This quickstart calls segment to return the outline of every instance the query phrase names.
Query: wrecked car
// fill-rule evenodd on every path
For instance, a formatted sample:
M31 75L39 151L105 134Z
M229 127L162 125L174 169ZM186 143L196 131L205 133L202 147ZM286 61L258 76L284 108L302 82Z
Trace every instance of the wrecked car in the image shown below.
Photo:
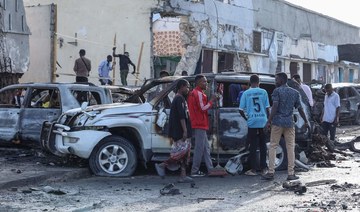
M340 100L340 116L339 118L341 123L351 124L355 124L360 125L360 84L350 83L332 83L333 88L335 92L339 94ZM318 85L312 87L313 92L314 100L313 112L316 120L320 122L321 114L323 110L324 105L323 104L325 96L324 85L320 86Z
M48 122L44 123L41 139L44 144L44 148L59 156L71 154L88 159L90 168L94 174L102 176L129 176L133 174L139 161L145 165L150 161L162 161L167 159L171 147L170 140L167 136L169 114L171 102L175 95L174 90L179 77L170 76L159 79L150 80L138 91L123 103L103 105L98 105L70 110L63 114L57 121L52 123ZM206 92L208 96L215 94L223 94L218 105L209 111L210 121L208 135L212 155L216 153L219 146L220 162L225 162L231 157L236 155L246 147L247 124L244 118L240 116L237 104L233 102L229 89L249 83L251 73L243 74L234 73L230 74L212 74L206 75L209 83L209 88ZM294 115L296 130L296 138L299 145L306 146L311 140L311 130L304 128L304 122L296 109ZM283 169L287 167L287 159L285 144L282 139L277 152L276 169ZM260 75L260 87L267 90L271 102L271 94L275 87L275 79L273 75ZM302 98L304 110L309 120L311 120L310 107ZM157 125L159 117L166 117L165 125ZM193 84L195 76L183 77Z
M80 106L82 102L87 102L91 105L111 103L112 101L110 90L94 86L82 84L66 84L44 83L27 83L25 84L17 84L8 86L0 90L0 140L4 142L13 142L18 143L21 141L32 141L39 142L42 125L44 121L53 121L58 119L63 112Z
M142 87L138 86L125 86L107 85L103 85L99 87L102 87L108 89L111 91L112 99L113 99L113 103L118 103L123 102L131 96L138 90Z

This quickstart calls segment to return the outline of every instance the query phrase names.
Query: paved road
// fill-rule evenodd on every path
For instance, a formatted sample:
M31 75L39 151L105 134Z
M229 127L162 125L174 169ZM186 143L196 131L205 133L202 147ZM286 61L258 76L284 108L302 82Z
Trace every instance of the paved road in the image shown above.
M15 176L29 176L34 173L43 174L48 177L27 183L13 184L0 191L0 211L304 211L308 210L313 211L341 211L346 209L350 211L360 211L360 180L358 176L360 172L360 154L353 154L353 157L344 157L337 154L337 160L331 162L337 167L331 168L314 168L310 172L297 172L303 184L320 180L337 180L332 184L307 187L308 191L303 195L298 195L281 187L286 177L286 172L277 172L275 180L270 182L261 180L259 176L227 176L223 178L213 178L205 177L195 179L195 186L176 183L177 177L175 172L163 180L153 173L139 172L136 176L129 178L109 178L89 176L86 168L80 168L76 166L70 167L54 161L50 162L46 160L34 161L23 155L17 158L5 157L0 157L1 167L0 178L11 180ZM173 183L182 194L171 196L164 196L160 194L159 190L169 183ZM346 137L360 134L358 127L343 127L339 130L339 136ZM84 166L80 160L79 167ZM21 169L21 173L16 172Z

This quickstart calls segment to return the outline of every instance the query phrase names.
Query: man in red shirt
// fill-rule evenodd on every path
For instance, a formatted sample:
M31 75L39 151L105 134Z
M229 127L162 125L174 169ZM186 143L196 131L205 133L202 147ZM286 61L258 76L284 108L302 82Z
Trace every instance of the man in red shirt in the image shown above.
M210 148L207 137L207 130L209 129L208 112L216 98L217 97L213 96L208 103L207 97L204 92L207 88L207 78L203 75L197 75L195 78L196 89L195 87L193 91L191 91L188 97L188 102L191 125L193 130L193 135L195 135L195 144L191 174L192 177L202 176L206 175L199 170L203 157L208 171L210 173L212 168L213 170L213 166L210 155Z

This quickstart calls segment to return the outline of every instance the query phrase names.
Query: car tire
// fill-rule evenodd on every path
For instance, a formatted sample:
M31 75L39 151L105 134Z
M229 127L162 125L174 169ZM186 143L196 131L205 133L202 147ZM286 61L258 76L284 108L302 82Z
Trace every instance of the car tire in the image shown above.
M117 136L108 136L101 141L94 149L89 159L89 166L92 172L96 175L100 176L121 177L126 177L132 175L136 169L137 165L137 155L135 147L127 140L121 137Z
M286 170L287 168L288 161L287 158L287 151L285 141L282 137L277 148L276 153L275 166L275 170L279 171L282 170ZM269 156L267 153L267 164L269 164L269 160L268 156ZM270 146L270 143L268 143L268 150Z
M355 116L354 124L359 125L360 125L360 109L358 109Z

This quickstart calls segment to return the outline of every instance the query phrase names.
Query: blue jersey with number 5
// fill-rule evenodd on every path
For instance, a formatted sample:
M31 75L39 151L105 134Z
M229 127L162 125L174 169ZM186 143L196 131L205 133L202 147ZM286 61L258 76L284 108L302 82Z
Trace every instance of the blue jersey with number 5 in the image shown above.
M247 121L249 129L250 128L261 128L265 127L267 120L266 108L270 107L269 102L268 95L266 91L266 90L259 88L250 88L243 93L240 100L239 109L244 111L247 115L248 119Z

